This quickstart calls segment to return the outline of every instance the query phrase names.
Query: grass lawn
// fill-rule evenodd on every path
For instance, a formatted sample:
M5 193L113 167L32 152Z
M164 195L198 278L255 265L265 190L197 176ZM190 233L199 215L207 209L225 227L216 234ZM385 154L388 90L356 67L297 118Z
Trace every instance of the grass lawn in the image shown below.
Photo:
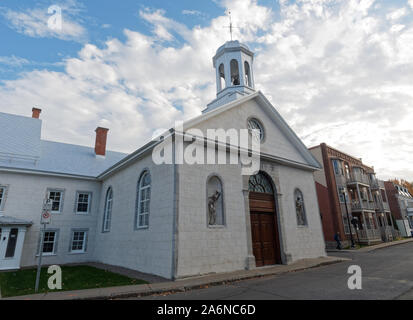
M53 275L47 273L47 267L42 268L39 287L39 293L58 291L80 290L82 289L99 288L117 286L143 284L148 282L138 279L134 279L107 271L89 266L62 266L62 290L50 290L47 285L48 278ZM2 297L7 297L31 294L35 293L34 290L37 269L28 269L9 272L0 272L0 288Z

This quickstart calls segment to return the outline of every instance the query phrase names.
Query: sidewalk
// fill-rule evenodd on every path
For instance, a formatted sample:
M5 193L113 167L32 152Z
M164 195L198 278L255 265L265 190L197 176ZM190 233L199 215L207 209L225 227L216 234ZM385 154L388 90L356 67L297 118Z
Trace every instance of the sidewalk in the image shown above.
M399 245L411 242L413 242L413 238L409 238L409 239L393 241L370 246L363 247L359 249L345 249L341 250L333 249L328 249L327 252L370 252L375 250L384 248L392 246Z
M248 270L243 270L234 272L209 275L159 283L145 284L140 285L90 289L74 291L56 292L44 294L37 294L6 298L1 300L61 300L110 299L152 295L155 294L179 292L205 287L224 284L242 280L273 275L280 275L285 273L294 272L350 260L351 259L328 256L329 257L323 257L311 259L304 259L293 263L289 265L279 265Z

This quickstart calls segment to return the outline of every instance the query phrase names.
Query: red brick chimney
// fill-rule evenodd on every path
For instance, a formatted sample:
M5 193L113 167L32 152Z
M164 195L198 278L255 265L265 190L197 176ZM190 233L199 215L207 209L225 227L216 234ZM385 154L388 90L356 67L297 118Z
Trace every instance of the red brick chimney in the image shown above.
M32 118L34 118L39 119L41 111L42 111L41 109L37 108L33 107L35 108L32 108Z
M109 129L101 127L99 127L95 129L96 135L95 150L95 154L101 156L105 156L106 152L107 133L109 130Z

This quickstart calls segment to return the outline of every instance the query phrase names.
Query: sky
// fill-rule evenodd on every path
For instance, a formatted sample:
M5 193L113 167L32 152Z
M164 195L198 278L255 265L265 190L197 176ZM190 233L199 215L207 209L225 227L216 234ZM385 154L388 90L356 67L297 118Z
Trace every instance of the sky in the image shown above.
M92 146L94 142L94 129L98 126L109 127L108 148L115 151L132 152L149 140L156 129L173 127L175 120L186 120L198 115L216 96L215 73L211 61L218 47L230 39L227 13L230 9L235 28L234 38L246 44L255 52L254 71L256 89L261 90L309 148L323 142L361 159L366 164L374 167L380 179L401 178L413 181L413 0L169 0L79 0L57 1L0 0L0 111L29 116L34 105L42 109L43 139ZM61 28L58 28L57 9L62 13Z

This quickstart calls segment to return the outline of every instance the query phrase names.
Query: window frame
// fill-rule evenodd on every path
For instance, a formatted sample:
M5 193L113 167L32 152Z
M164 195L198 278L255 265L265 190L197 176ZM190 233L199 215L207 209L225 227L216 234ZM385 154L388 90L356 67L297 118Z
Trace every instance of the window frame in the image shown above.
M71 230L71 236L69 246L69 252L73 254L82 254L87 253L87 246L89 233L89 229L74 228L72 229ZM76 232L80 233L84 233L82 245L82 249L78 249L74 250L73 247L74 240L74 236ZM75 240L78 241L80 240Z
M48 188L47 191L47 199L50 199L50 193L52 192L56 193L60 193L59 205L59 209L58 211L54 210L51 210L51 213L54 214L62 214L63 211L64 197L65 190L64 189L52 188ZM52 207L55 200L51 199L52 201Z
M114 198L113 194L113 189L110 185L107 189L105 199L103 216L102 231L102 233L106 233L110 232L111 226L112 217L113 205L113 198ZM107 210L109 210L108 201L109 201L108 196L109 198L109 191L111 195L110 204L110 211ZM107 229L106 230L105 226L108 225Z
M58 229L46 229L45 232L42 230L40 230L39 241L38 246L37 253L36 257L40 255L40 249L42 250L42 256L53 256L57 255L58 245L58 241L60 230ZM50 233L52 232L54 233L53 250L52 252L43 252L45 243L44 239L45 235L45 233ZM40 248L41 241L41 236L43 236L43 248Z
M75 214L83 215L87 215L90 214L91 210L92 199L93 193L89 191L77 191L76 193L75 206L74 210ZM81 195L85 195L87 194L88 196L87 211L78 211L79 200L79 196Z
M136 197L135 214L135 230L147 229L149 228L149 224L151 200L152 184L152 175L151 175L149 170L148 169L144 169L140 175L138 180L137 187ZM141 199L142 191L142 190L149 189L149 198L142 201ZM148 201L147 212L143 213L139 212L141 211L141 203L144 201ZM148 185L141 187L141 185L146 175L149 175L149 179L150 179L149 185ZM147 216L147 224L145 225L140 225L140 216L144 216L143 221L144 223L145 221L145 216Z

